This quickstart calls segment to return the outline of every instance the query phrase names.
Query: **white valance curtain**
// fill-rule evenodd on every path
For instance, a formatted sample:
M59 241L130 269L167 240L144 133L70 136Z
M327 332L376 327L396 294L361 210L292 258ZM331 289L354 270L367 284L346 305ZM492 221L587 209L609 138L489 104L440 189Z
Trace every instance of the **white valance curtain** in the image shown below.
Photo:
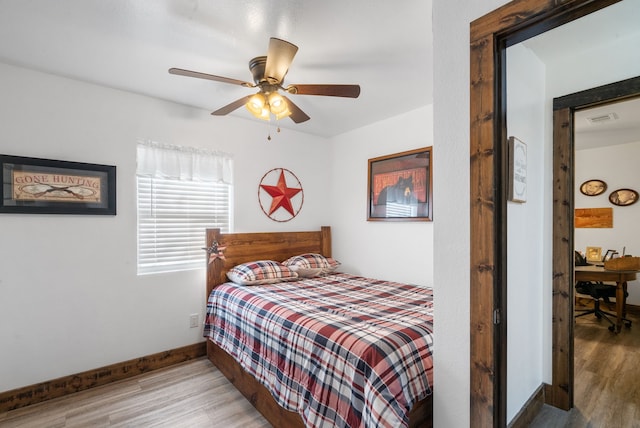
M223 152L164 144L152 141L138 141L137 148L137 175L159 178L222 183L231 185L233 181L233 168L232 155Z

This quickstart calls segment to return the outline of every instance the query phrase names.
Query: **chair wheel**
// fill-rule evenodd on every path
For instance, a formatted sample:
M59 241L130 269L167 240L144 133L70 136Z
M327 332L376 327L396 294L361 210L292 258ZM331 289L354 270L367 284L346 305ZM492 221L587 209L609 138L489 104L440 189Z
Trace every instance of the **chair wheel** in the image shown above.
M602 319L602 315L601 314L597 314L596 312L595 316L599 319Z
M633 323L630 322L625 322L625 327L630 329L631 328L631 324Z
M615 326L613 325L609 326L608 329L612 332L614 332L615 328Z

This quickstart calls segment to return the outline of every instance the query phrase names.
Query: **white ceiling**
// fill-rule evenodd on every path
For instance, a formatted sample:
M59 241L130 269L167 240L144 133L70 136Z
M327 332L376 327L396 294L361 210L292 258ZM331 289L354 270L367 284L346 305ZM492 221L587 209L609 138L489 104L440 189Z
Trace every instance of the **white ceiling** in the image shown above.
M640 55L640 0L625 0L589 15L523 42L546 64L551 66L555 63L566 64L572 53L581 55L585 52L594 53L610 48L621 41L639 48L634 52L621 52L621 55ZM576 112L574 117L576 150L630 143L640 141L640 99L635 99L586 109ZM611 115L612 120L593 122L587 119L598 116ZM584 65L573 61L570 72L579 72ZM554 66L556 70L562 67Z
M229 84L171 75L166 71L172 66L252 82L248 61L255 56L265 55L270 37L279 37L300 46L284 83L358 83L362 89L359 99L291 95L292 100L312 118L298 125L285 118L279 126L312 134L329 137L432 103L433 70L432 61L431 0L404 0L400 3L383 0L329 0L321 1L275 0L0 0L0 61L80 80L151 96L213 111L256 90ZM640 41L640 0L625 0L598 13L598 25L593 24L594 14L525 42L546 63L565 59L567 52L592 49L609 42L608 38L636 34ZM577 119L577 133L593 141L606 141L615 144L628 141L631 134L640 135L640 111L626 108L617 121L598 127ZM230 115L256 121L243 107ZM212 121L225 121L226 117L211 116Z
M640 142L640 98L632 99L578 111L574 114L574 120L576 132L576 149L580 150L636 142ZM597 120L589 120L594 118Z
M173 75L166 72L171 66L252 82L248 62L253 57L266 54L269 38L278 37L296 44L299 49L284 83L326 83L361 84L361 96L357 99L291 95L291 99L312 118L307 123L295 124L288 119L281 121L280 126L327 137L333 136L432 103L432 69L431 0L405 0L398 2L383 0L326 0L320 1L275 0L1 0L0 5L0 61L97 84L151 96L213 111L256 90L228 84ZM243 107L231 115L255 120ZM228 118L211 116L211 121L223 121Z

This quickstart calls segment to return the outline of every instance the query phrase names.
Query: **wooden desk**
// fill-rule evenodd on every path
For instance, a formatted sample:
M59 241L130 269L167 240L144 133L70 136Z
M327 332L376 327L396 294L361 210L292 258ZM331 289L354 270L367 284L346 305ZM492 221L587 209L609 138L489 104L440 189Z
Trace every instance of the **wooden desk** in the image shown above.
M590 281L613 282L617 283L616 290L616 313L617 317L616 326L616 332L621 331L622 320L626 315L626 301L627 281L631 281L636 280L637 271L618 271L606 270L600 266L575 266L575 281Z

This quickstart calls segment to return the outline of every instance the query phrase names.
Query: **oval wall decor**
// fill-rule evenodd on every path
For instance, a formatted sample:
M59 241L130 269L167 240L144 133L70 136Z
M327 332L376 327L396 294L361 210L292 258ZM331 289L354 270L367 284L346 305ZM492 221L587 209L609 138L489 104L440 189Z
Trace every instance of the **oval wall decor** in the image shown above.
M278 222L285 222L294 218L300 211L302 207L304 199L304 195L301 183L295 174L288 169L280 168L274 168L266 173L261 180L258 189L258 197L260 206L263 212L271 219Z
M585 195L590 196L595 196L599 195L603 193L607 190L607 185L604 181L596 179L592 179L584 182L580 187L580 192Z
M617 206L628 206L634 204L638 199L639 194L635 190L623 188L613 191L609 196L609 201L613 204Z

